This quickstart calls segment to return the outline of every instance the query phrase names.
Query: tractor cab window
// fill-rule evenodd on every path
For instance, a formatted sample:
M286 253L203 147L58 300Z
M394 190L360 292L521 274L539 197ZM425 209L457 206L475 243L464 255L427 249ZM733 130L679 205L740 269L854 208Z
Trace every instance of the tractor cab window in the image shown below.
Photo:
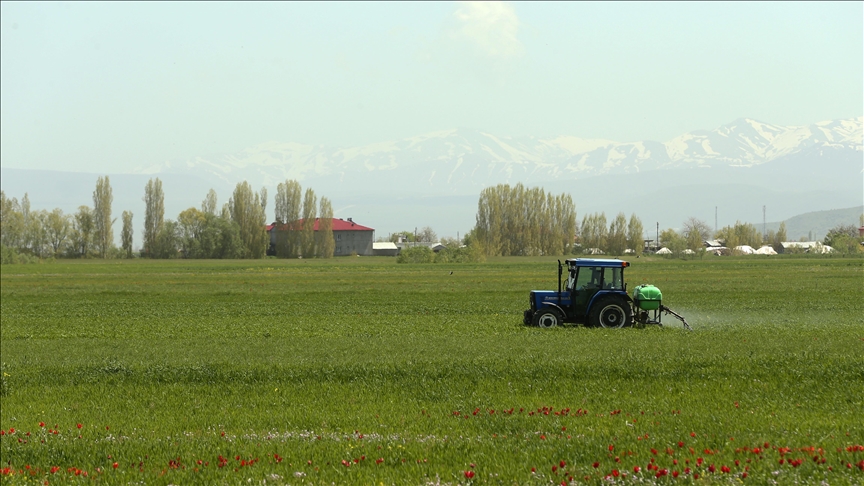
M617 290L623 290L623 281L622 268L617 267L615 268L606 268L605 271L603 287L604 289Z
M602 273L602 268L598 267L580 267L576 276L574 289L578 291L581 290L587 290L598 289L600 288Z

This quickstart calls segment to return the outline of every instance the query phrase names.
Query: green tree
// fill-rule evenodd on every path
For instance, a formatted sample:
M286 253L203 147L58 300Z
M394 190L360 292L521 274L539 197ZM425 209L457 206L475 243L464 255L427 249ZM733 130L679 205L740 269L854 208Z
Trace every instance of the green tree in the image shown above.
M785 222L781 222L777 231L773 233L769 231L769 242L775 251L779 252L778 253L783 251L782 243L788 240Z
M133 225L133 214L129 211L123 211L122 216L121 245L121 247L124 252L126 258L133 258L133 236L134 232Z
M99 254L103 258L107 258L110 250L113 245L113 225L114 221L111 217L112 213L113 193L110 185L109 176L98 178L95 191L93 193L93 197L94 243Z
M325 197L321 197L320 204L319 230L317 234L318 241L317 244L317 256L321 258L332 258L335 248L335 242L332 229L333 213L332 205L329 199Z
M169 219L162 222L162 227L157 236L153 247L152 258L172 259L178 256L179 239L178 236L179 231L177 223Z
M315 243L314 228L317 210L317 198L314 192L310 187L305 192L303 203L303 225L301 235L301 253L304 258L312 258L315 254Z
M48 240L54 255L58 255L66 242L68 238L70 230L70 224L69 217L63 214L62 209L56 208L47 216L46 227Z
M17 250L20 249L23 243L24 221L20 205L16 198L7 198L4 192L0 190L0 243L5 247Z
M840 224L830 229L823 240L822 244L833 247L837 246L838 241L837 240L842 237L847 237L854 240L858 238L859 234L857 228L852 224L844 225Z
M164 194L162 188L162 183L160 179L156 177L155 181L151 178L145 186L145 197L144 195L145 209L144 234L143 233L144 247L144 253L152 258L155 247L164 222Z
M218 201L217 194L214 189L211 188L202 203L201 210L203 213L213 215L215 216L218 205Z
M687 247L687 240L680 234L673 229L672 228L661 231L660 236L660 245L667 248L672 252L672 256L680 256Z
M229 201L231 219L239 225L240 235L244 250L243 257L256 259L264 257L268 245L264 207L261 203L260 195L254 192L248 182L245 181L236 185L233 196Z
M184 258L201 258L205 257L202 250L201 241L208 214L191 207L179 213L177 224L177 233L179 246Z
M625 215L623 212L619 212L615 219L610 224L607 239L607 249L610 254L618 256L622 255L627 246L627 220Z
M94 219L92 210L87 206L82 205L78 209L74 217L71 241L72 245L72 254L83 259L89 256L92 240L92 236L94 228Z
M288 180L277 185L277 193L275 199L275 212L276 250L277 256L285 258L293 257L299 254L299 222L301 210L302 189L300 184L294 180Z
M423 242L437 242L438 238L437 234L430 226L425 226L417 233L417 237L418 241Z
M627 240L627 244L629 248L633 249L636 255L640 255L643 253L644 241L644 228L640 219L633 213L630 218L628 225Z

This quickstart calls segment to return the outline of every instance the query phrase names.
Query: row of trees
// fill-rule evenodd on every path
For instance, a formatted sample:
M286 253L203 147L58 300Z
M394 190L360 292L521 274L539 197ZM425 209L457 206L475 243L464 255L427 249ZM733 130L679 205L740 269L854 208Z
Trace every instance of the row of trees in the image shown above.
M626 249L631 249L639 256L643 251L643 236L644 230L642 222L635 214L631 214L629 221L624 213L619 213L607 228L605 212L586 215L583 219L578 238L583 250L590 253L596 250L615 255L622 255Z
M216 191L210 189L199 209L193 207L182 211L175 220L165 219L164 194L161 181L157 178L146 182L144 194L145 212L141 256L153 258L262 258L269 249L270 239L266 229L267 190L255 192L247 182L238 183L231 197L217 214L218 202ZM93 207L81 206L75 214L68 215L58 208L51 211L31 210L28 194L19 201L0 192L0 242L3 248L4 261L17 259L20 254L39 258L54 257L82 258L87 257L114 258L133 258L133 214L129 211L122 212L121 248L115 248L112 212L113 195L109 177L99 177L93 195ZM333 208L330 200L322 196L319 209L315 192L308 188L300 205L300 184L290 180L278 186L276 206L278 244L276 249L281 256L332 257L335 246L332 231ZM317 233L315 229L316 214L320 214ZM312 224L303 224L297 220L301 217Z
M541 188L525 188L521 183L514 186L502 185L486 188L480 194L476 219L476 225L466 238L472 244L478 245L483 254L491 256L562 254L571 251L574 243L573 238L576 231L576 212L571 196L567 194L554 195L548 194Z
M58 208L51 211L41 210L31 210L29 198L26 193L20 202L15 198L9 198L0 190L0 243L4 248L41 258L58 256L75 257L94 255L104 258L112 257L116 251L113 244L114 237L113 230L112 208L113 196L108 176L99 177L93 196L93 208L82 204L75 214L68 215Z
M275 199L276 239L275 250L277 256L288 258L300 256L307 258L315 257L328 258L333 256L335 245L332 231L333 209L329 198L321 197L319 205L313 189L307 188L303 194L301 185L295 180L287 180L277 185L277 194ZM317 219L318 232L314 231Z

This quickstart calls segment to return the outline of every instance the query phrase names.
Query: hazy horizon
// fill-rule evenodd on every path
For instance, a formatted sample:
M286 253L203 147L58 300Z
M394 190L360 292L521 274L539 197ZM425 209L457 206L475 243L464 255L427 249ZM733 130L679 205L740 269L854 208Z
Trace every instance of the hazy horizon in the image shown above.
M2 167L126 174L137 167L210 154L234 152L269 141L355 147L463 126L503 136L555 137L563 135L619 141L666 140L694 130L709 130L743 117L783 126L808 125L819 121L862 116L864 76L864 6L860 3L336 3L1 3L0 163Z

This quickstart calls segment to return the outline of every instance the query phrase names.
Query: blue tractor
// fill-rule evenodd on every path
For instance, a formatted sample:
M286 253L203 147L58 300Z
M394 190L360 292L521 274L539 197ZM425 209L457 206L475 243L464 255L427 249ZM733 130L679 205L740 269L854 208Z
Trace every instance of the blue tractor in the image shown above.
M636 324L661 324L661 312L672 315L683 322L685 328L690 329L685 319L661 304L661 291L652 285L641 285L636 287L633 298L628 295L624 278L624 269L630 266L629 262L618 259L587 259L577 258L558 263L558 291L530 291L530 308L524 312L523 324L549 328L568 323L584 324L591 327L621 328ZM567 277L562 290L562 276L566 267Z

